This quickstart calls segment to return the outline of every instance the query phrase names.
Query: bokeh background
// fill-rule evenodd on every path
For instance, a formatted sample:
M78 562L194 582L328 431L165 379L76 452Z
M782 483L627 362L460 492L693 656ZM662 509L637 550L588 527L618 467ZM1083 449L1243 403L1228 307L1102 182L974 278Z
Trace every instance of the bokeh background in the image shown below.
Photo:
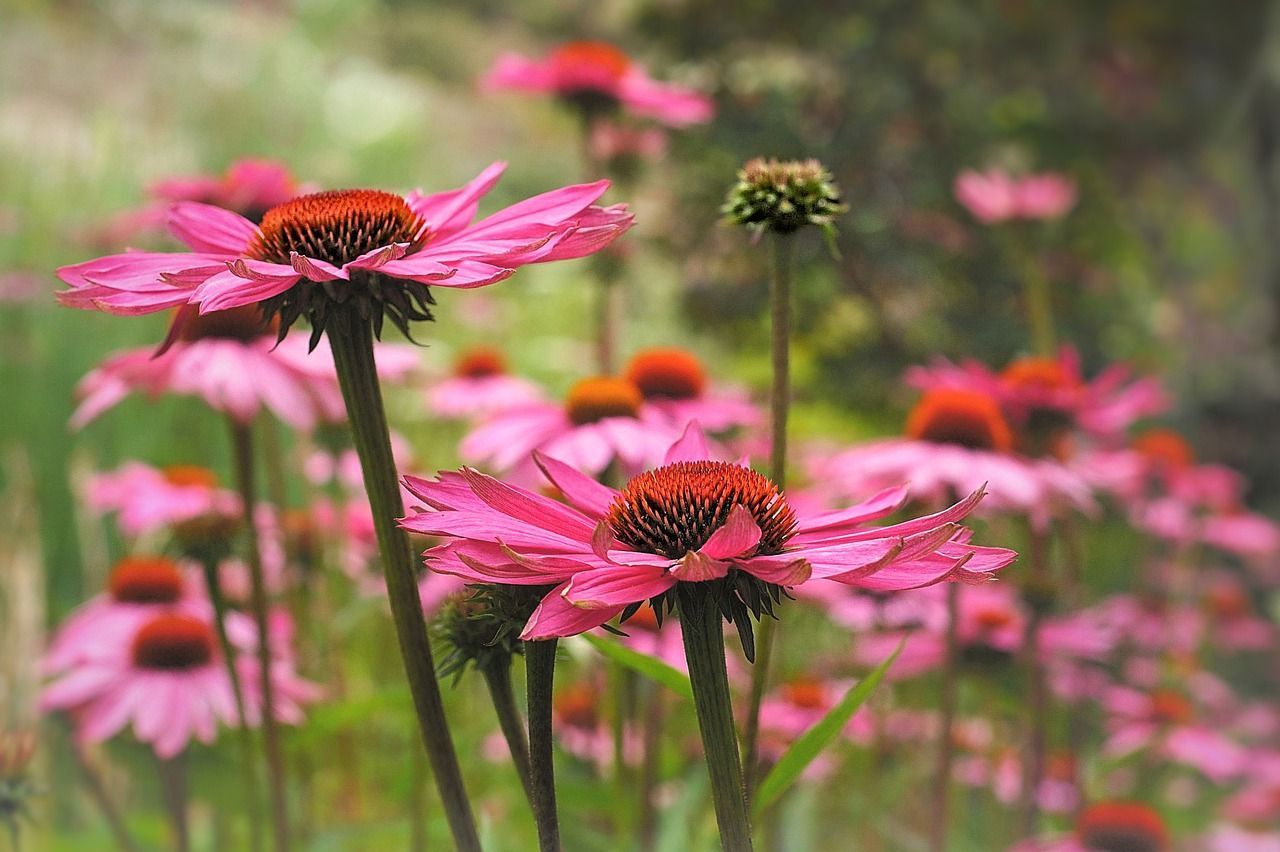
M129 401L80 435L68 431L74 383L110 350L159 340L163 318L116 321L55 306L53 268L102 252L101 223L141 202L145 185L168 175L219 171L242 155L281 159L302 179L326 186L454 187L497 158L512 164L492 203L505 203L582 177L575 118L548 100L480 94L475 81L502 49L536 54L558 41L589 37L615 41L660 74L713 93L718 111L713 123L672 134L667 155L638 174L623 197L639 215L625 270L625 351L653 343L682 343L702 353L717 373L762 390L767 382L764 253L721 222L719 206L739 164L753 155L816 156L831 168L848 201L835 263L819 238L802 242L798 299L796 432L855 439L893 430L902 420L901 370L938 353L1001 363L1024 349L1016 279L984 232L951 198L956 172L985 165L1066 171L1080 183L1078 209L1041 235L1061 335L1079 348L1089 369L1119 359L1164 376L1179 403L1171 418L1207 457L1241 468L1254 483L1254 505L1280 503L1280 456L1274 451L1280 401L1280 16L1270 3L1122 0L1043 4L1026 0L870 0L866 2L670 0L416 2L389 0L202 2L0 0L0 587L9 606L0 606L0 717L26 722L40 632L98 587L119 543L76 510L77 483L86 472L139 456L159 464L207 457L226 469L224 428L193 401ZM493 291L442 299L422 357L440 365L467 343L501 337L519 369L562 391L589 361L591 280L584 263L529 268ZM351 805L349 823L318 834L315 849L357 848L394 829L410 773L390 747L365 758L388 786ZM71 792L65 755L56 750L36 848L87 849L106 842ZM393 415L432 469L451 465L458 432L427 422L413 394L391 397ZM374 720L370 738L403 738L403 694L370 688L358 709ZM348 721L324 711L299 737L317 744ZM392 639L370 606L347 614L352 625ZM568 779L566 797L590 796Z

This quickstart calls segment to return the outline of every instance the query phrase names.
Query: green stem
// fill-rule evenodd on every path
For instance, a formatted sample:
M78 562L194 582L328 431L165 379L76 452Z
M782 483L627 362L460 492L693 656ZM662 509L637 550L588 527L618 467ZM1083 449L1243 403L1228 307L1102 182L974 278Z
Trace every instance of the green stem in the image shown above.
M786 486L787 434L791 396L790 379L790 345L792 318L791 295L793 242L790 234L769 234L770 263L771 347L772 380L770 396L770 477L780 490ZM760 709L767 686L776 630L776 619L766 618L761 621L757 630L757 653L753 668L743 746L748 794L753 790L758 763L758 749Z
M415 748L410 742L411 764L410 809L409 817L410 823L410 852L426 852L427 848L426 831L427 827L426 810L427 804L426 787L429 768L423 749Z
M73 744L72 749L81 778L88 792L106 821L117 846L123 852L140 852L141 848L131 834L126 823L101 776L79 744Z
M187 812L187 788L184 755L180 754L170 760L157 757L158 771L162 797L169 815L174 838L174 849L178 852L188 852L190 845Z
M655 847L657 825L654 794L659 774L661 751L661 732L664 716L664 691L655 684L644 684L648 707L643 719L642 738L642 761L639 791L638 837L641 849L648 852Z
M1041 624L1048 605L1043 587L1033 587L1023 651L1028 693L1028 738L1022 778L1021 821L1024 836L1031 836L1035 833L1039 819L1038 791L1044 772L1047 748L1048 698L1039 652ZM1049 540L1047 535L1032 528L1029 538L1028 553L1032 580L1043 584L1050 581Z
M1029 259L1023 264L1022 281L1027 313L1036 354L1043 357L1053 357L1056 351L1056 340L1049 283L1033 259Z
M266 760L273 827L274 845L277 852L287 852L290 846L284 763L278 722L275 712L274 684L271 675L272 660L268 619L268 602L255 519L256 497L255 467L252 432L250 426L229 417L231 431L236 475L242 506L248 543L248 561L251 583L250 607L258 638L256 649L263 705L262 710L263 743Z
M209 596L214 609L215 631L232 690L239 725L238 738L240 743L245 802L250 828L250 849L256 852L262 848L262 824L259 800L258 778L252 732L248 722L242 686L236 664L236 652L229 639L226 628L227 607L220 588L217 558L209 557L201 560Z
M557 640L524 641L524 653L526 664L526 677L531 800L539 841L539 852L560 852L560 843L554 772L553 731L553 687Z
M684 646L699 727L710 777L712 793L722 847L725 852L749 852L752 848L751 831L728 682L721 614L710 591L700 583L680 584L679 610Z
M934 852L946 852L948 845L948 823L950 784L954 752L953 726L956 713L959 654L957 630L959 585L952 582L947 588L947 622L945 636L946 653L939 699L940 722L932 791L933 797L930 827L930 849Z
M482 667L481 671L484 678L503 734L530 807L534 808L534 797L531 779L529 747L525 726L516 702L509 663Z
M383 565L386 586L401 655L414 702L420 731L455 844L461 852L479 852L480 844L445 713L418 592L414 560L408 537L394 522L404 514L378 377L374 363L372 330L367 319L361 318L352 306L335 309L329 319L328 334L371 509Z

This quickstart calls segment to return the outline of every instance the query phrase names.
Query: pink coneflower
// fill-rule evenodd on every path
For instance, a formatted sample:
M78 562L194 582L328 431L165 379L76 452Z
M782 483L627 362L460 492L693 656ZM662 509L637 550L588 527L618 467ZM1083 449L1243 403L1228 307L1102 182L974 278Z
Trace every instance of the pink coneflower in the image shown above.
M197 573L185 572L175 561L159 556L136 555L122 559L112 568L105 591L95 596L70 613L59 627L41 661L41 669L47 674L57 674L85 660L115 653L140 626L159 612L171 612L194 615L206 612L209 606Z
M556 95L590 114L606 112L620 106L638 116L654 119L673 128L709 121L713 113L712 101L699 92L654 80L622 51L611 44L593 41L579 41L563 44L545 58L538 60L511 53L502 54L481 82L483 88L491 91L504 89Z
M571 388L562 404L546 403L531 404L499 412L464 436L459 453L466 462L483 463L526 484L538 480L532 457L535 451L596 476L616 462L623 473L633 474L660 461L680 430L657 411L644 406L644 397L635 385L624 379L602 376L581 380Z
M1160 687L1146 692L1125 687L1115 687L1103 696L1103 704L1109 713L1109 738L1103 748L1103 754L1118 757L1149 748L1164 758L1196 769L1218 784L1241 775L1247 765L1247 751L1211 724L1197 719L1197 708L1182 692Z
M160 612L149 617L121 643L117 635L111 652L80 660L43 689L39 704L44 711L69 711L76 723L78 740L96 743L110 738L131 724L136 738L151 745L160 758L170 758L183 751L193 738L208 745L214 741L219 724L231 726L239 724L230 678L220 658L210 618L175 612ZM287 661L277 661L272 665L276 718L291 725L302 721L301 703L315 699L315 688L296 677ZM256 662L245 657L236 661L244 670L241 677L247 722L255 726L260 718L262 702L254 669ZM234 613L228 619L248 618Z
M957 176L953 189L956 200L980 221L986 224L994 224L1014 219L1047 220L1060 218L1074 206L1076 199L1076 184L1068 177L1058 173L1045 173L1016 178L1001 170L991 169L984 173L967 170Z
M577 682L557 691L553 699L553 709L557 742L564 751L604 771L612 767L615 757L614 736L607 719L602 714L600 691L589 682ZM629 725L623 725L623 759L627 765L638 765L643 755L643 747L639 733Z
M977 390L942 387L928 391L908 416L905 438L879 441L812 460L810 474L825 490L838 496L863 494L909 481L913 498L936 506L988 484L987 512L1023 514L1042 526L1052 516L1072 511L1091 512L1094 506L1089 485L1079 476L1053 459L1033 459L1011 452L1015 436L994 397Z
M1045 450L1062 450L1054 439L1060 437L1057 429L1072 427L1099 439L1114 440L1139 419L1157 414L1167 408L1168 400L1158 381L1151 378L1132 380L1129 368L1122 364L1112 365L1091 379L1084 377L1078 354L1071 347L1063 347L1055 358L1027 357L1014 360L1000 373L974 360L958 364L939 358L926 367L915 367L907 372L907 384L923 390L942 388L971 390L987 394L997 400L1012 425L1022 432L1022 442L1032 439Z
M713 392L710 388L705 369L698 358L687 350L670 347L642 350L633 356L624 371L624 376L640 390L646 405L670 420L676 428L682 430L691 422L697 421L703 429L715 433L758 425L762 419L759 409L740 393Z
M1016 805L1022 795L1024 759L1017 749L1002 745L992 748L989 743L956 759L954 774L957 780L969 786L989 789L997 800L1008 806ZM1049 756L1037 795L1038 806L1047 813L1066 813L1075 809L1079 800L1079 791L1076 782L1076 762L1072 754L1060 752ZM963 748L965 744L962 738L956 737L957 745Z
M747 467L712 459L701 433L692 428L668 452L661 466L633 477L620 491L606 487L559 460L538 453L536 463L568 505L467 469L432 480L408 477L405 485L431 509L401 520L407 530L446 538L426 554L429 569L481 582L554 586L531 617L522 635L528 639L568 636L590 630L647 601L670 609L676 589L686 583L724 594L723 612L732 612L739 629L749 628L748 613L770 612L784 589L818 578L883 591L922 587L947 580L983 581L1016 558L1012 551L969 545L967 532L957 525L981 500L981 490L940 513L881 528L866 525L899 509L906 498L899 490L844 510L812 514L796 512L771 481Z
M430 319L430 285L458 288L480 287L509 277L517 267L529 263L580 257L601 249L632 225L632 217L623 204L604 208L593 204L607 189L608 181L562 188L523 201L472 224L480 199L497 181L506 165L496 162L461 189L429 195L414 192L405 196L365 189L322 192L293 198L266 211L260 225L225 209L193 202L174 203L169 213L169 229L192 250L177 253L127 252L61 268L58 275L72 288L59 294L64 304L122 314L140 314L196 303L203 313L259 304L269 319L279 318L281 336L304 313L313 321L313 342L320 340L328 307L355 301L378 330L385 316L405 332L411 320Z
M633 171L640 161L659 158L667 151L668 137L664 130L654 127L635 127L607 120L593 122L587 142L588 149L594 161L612 164L616 168L621 167L624 172Z
M509 373L506 359L500 350L490 347L479 347L464 352L455 362L452 375L435 383L427 392L427 405L430 411L438 417L454 419L485 417L508 409L517 408L542 401L544 394L535 383Z
M208 516L238 517L241 512L239 496L219 486L217 476L207 468L191 465L175 465L160 469L138 462L130 461L113 471L96 474L89 479L85 493L86 503L91 510L98 513L116 512L119 529L127 536L139 536L165 527Z

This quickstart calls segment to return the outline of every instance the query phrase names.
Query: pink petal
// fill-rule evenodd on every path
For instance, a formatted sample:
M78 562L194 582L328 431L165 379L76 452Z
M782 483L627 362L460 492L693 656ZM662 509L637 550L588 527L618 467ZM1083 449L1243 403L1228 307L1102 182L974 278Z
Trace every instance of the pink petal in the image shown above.
M663 465L684 461L699 461L713 458L709 443L698 421L692 421L686 425L680 438L669 447L663 460Z
M712 534L699 550L701 554L714 560L726 559L743 555L757 546L762 536L762 531L755 521L750 511L740 504L735 504L730 511L725 523Z
M212 205L189 201L180 201L169 207L168 224L170 232L194 251L217 254L242 255L259 234L258 228L247 219L231 211Z
M699 582L722 578L726 576L730 567L730 563L713 559L699 552L691 551L684 556L670 572L671 576L682 582Z
M521 634L521 639L532 640L555 638L576 635L601 625L618 615L625 607L597 609L585 609L572 605L562 596L569 583L565 583L548 593L533 613Z
M562 493L567 501L576 508L590 516L603 516L608 510L617 495L616 491L600 483L561 461L533 451L533 459L546 478Z
M631 567L612 566L605 568L586 571L574 575L565 586L562 595L573 606L590 609L596 609L623 606L652 598L665 592L675 585L676 580L662 567L641 566Z

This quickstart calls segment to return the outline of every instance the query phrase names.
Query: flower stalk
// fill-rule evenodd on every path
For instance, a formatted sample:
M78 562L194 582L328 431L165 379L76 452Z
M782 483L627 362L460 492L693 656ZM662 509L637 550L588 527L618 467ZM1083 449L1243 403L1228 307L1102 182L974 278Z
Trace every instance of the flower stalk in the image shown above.
M256 500L255 462L251 426L229 417L237 483L241 499L248 545L248 563L251 583L250 606L258 639L256 649L263 705L262 710L263 747L266 758L274 843L277 852L286 852L291 847L285 784L285 770L278 723L275 713L274 685L271 675L271 653L266 590L255 518Z
M162 795L170 820L176 852L187 852L190 848L190 837L187 810L187 781L184 755L180 754L172 758L157 758L158 776Z
M687 583L680 587L679 608L683 640L698 723L710 776L712 794L722 847L725 852L750 852L752 844L745 789L728 682L721 614L711 591L700 587L705 584Z
M526 675L531 802L538 834L540 852L560 852L560 842L554 772L553 737L553 689L557 639L524 642Z
M501 730L531 809L536 807L531 777L529 745L524 722L516 703L509 665L481 666L481 671L497 716Z
M931 852L946 852L948 845L948 821L950 798L950 784L954 754L953 728L956 712L959 669L959 651L958 642L959 584L952 583L947 586L946 595L947 622L945 632L945 657L939 699L940 720L933 782L931 822L929 839Z
M423 740L455 844L463 852L480 852L479 840L445 713L418 591L413 556L407 535L394 521L404 513L373 351L373 336L369 321L349 304L331 312L327 330L371 509L396 633Z

